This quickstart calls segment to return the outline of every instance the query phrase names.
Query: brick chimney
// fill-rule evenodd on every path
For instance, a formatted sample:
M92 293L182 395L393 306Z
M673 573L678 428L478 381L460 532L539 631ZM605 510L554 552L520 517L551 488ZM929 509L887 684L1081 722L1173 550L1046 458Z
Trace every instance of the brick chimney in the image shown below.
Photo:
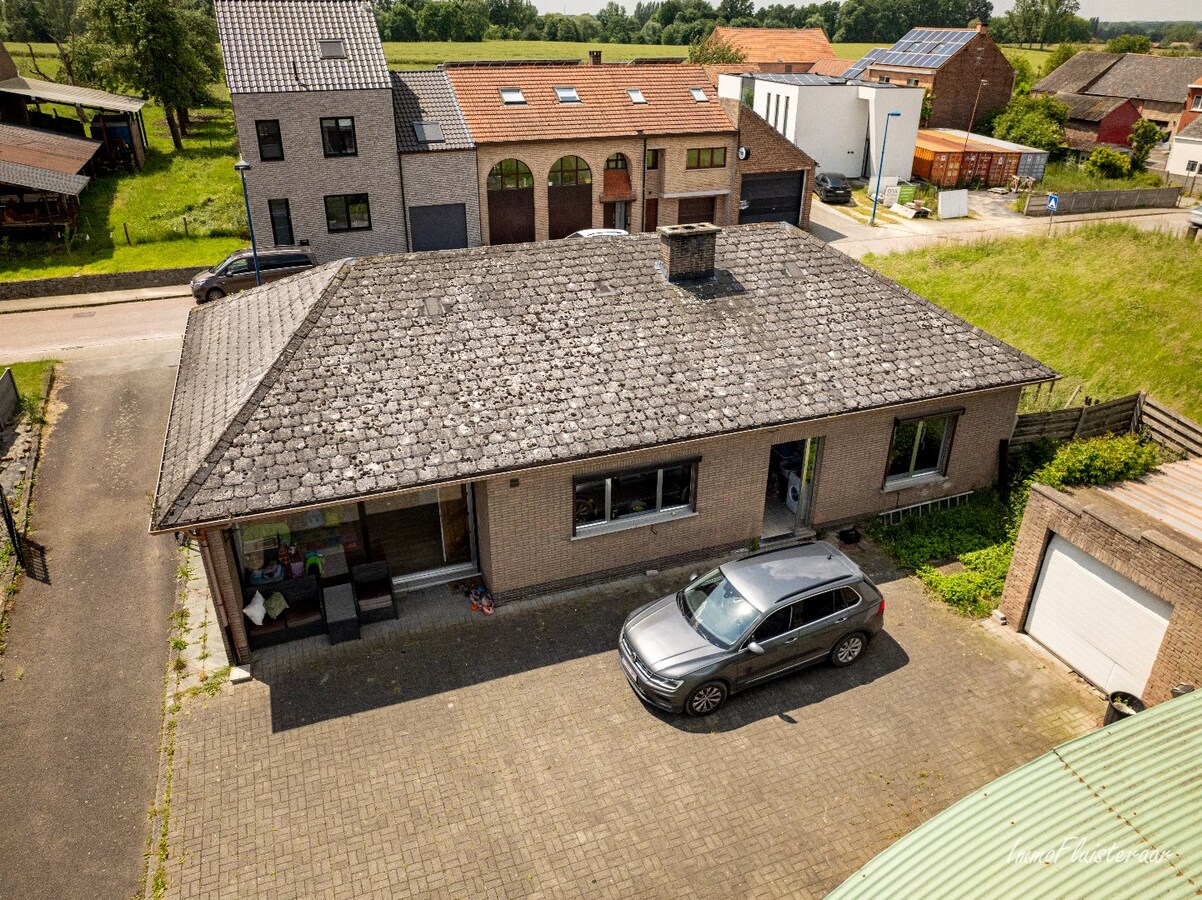
M665 226L656 229L660 239L660 255L668 280L672 282L710 278L714 273L716 238L722 229L712 223Z
M600 65L602 61L602 50L598 49L599 50L589 50L588 52L590 65Z

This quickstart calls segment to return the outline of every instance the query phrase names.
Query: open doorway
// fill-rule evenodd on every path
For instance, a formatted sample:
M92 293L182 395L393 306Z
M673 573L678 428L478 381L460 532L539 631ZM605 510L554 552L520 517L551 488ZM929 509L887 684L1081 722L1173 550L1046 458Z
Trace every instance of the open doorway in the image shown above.
M820 436L775 445L771 448L766 487L762 539L768 540L792 537L808 529L812 522L812 514L824 439Z

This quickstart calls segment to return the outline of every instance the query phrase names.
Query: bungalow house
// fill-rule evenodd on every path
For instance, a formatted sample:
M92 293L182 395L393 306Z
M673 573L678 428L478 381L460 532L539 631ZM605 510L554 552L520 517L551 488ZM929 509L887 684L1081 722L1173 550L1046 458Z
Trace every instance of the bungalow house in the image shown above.
M1108 98L1131 101L1141 117L1153 122L1168 135L1176 131L1190 85L1202 79L1202 57L1164 57L1140 54L1114 54L1102 52L1081 52L1072 57L1031 88L1033 94L1046 95L1078 94L1094 98Z
M1196 186L1198 177L1202 172L1202 81L1189 86L1189 91L1179 121L1177 130L1173 136L1169 154L1166 164L1166 173L1170 182L1183 184L1192 192Z
M806 225L813 161L787 141L774 139L769 128L756 128L756 115L720 101L703 66L599 64L581 66L574 64L446 64L445 69L476 147L483 243L498 244L560 238L591 227L653 232L660 225L707 223L722 225L765 220L770 205L776 220Z
M792 73L811 72L819 62L845 69L845 64L839 61L823 30L819 28L785 29L753 27L749 28L717 26L708 39L709 43L723 43L742 53L746 63L754 65L757 71Z
M1014 69L983 26L972 28L914 28L889 48L874 48L843 73L846 78L924 88L931 96L930 116L924 126L971 130L974 125L990 113L1005 106L1010 101L1015 75Z
M789 539L817 528L990 486L1024 386L1055 378L1053 371L793 227L766 223L722 229L710 224L660 227L655 234L347 259L192 310L187 324L152 516L152 529L198 542L222 626L239 661L263 643L321 632L327 612L317 603L254 626L242 611L257 589L293 584L309 599L334 592L345 607L347 571L368 560L384 564L398 589L480 574L500 601L714 554L756 540Z

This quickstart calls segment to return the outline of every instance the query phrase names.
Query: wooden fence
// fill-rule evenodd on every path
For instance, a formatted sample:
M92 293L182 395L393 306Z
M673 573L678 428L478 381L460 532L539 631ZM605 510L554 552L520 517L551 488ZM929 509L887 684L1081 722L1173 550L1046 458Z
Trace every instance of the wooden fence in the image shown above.
M1168 187L1127 190L1066 192L1058 194L1057 216L1093 212L1145 208L1174 208L1181 193L1181 187ZM1046 217L1050 214L1047 208L1048 193L1030 193L1027 198L1024 214L1033 217Z
M1202 457L1202 426L1167 408L1148 397L1141 395L1141 432L1148 434L1159 443L1188 457Z
M1062 441L1077 437L1092 437L1104 434L1145 433L1161 444L1188 457L1202 457L1202 426L1140 393L1100 403L1086 402L1084 406L1017 415L1009 446L1015 448L1043 439Z
M1046 438L1060 442L1075 437L1091 437L1108 433L1130 433L1138 428L1138 416L1141 394L1135 394L1119 399L1060 410L1024 414L1017 417L1009 446L1016 447Z

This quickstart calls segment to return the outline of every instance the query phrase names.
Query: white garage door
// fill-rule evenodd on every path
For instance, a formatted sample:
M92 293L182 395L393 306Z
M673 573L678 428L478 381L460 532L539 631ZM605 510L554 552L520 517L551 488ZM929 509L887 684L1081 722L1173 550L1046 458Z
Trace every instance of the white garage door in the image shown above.
M1051 538L1030 608L1026 631L1087 679L1108 693L1119 690L1142 694L1162 641L1173 607L1057 535Z

